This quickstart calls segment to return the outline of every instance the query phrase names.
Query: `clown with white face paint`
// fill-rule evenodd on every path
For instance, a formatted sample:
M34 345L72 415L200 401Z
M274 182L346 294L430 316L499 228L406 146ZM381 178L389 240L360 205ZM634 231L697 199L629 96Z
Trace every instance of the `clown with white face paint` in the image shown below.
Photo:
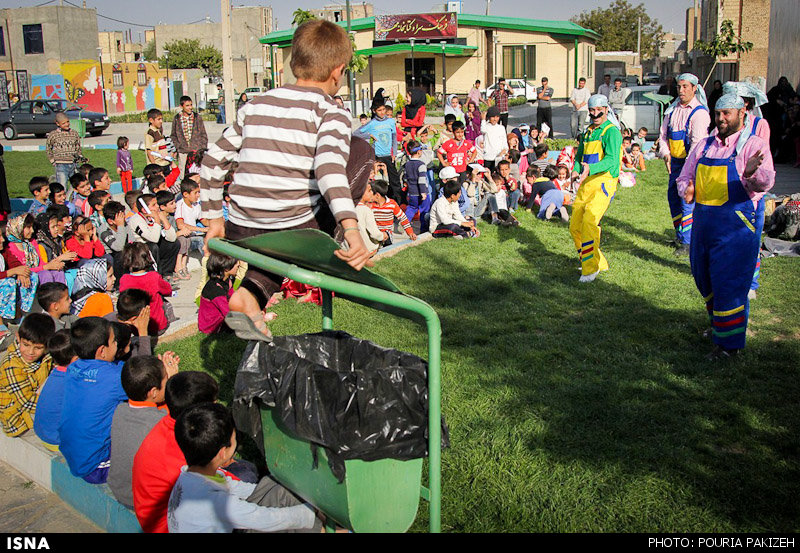
M749 135L743 142L740 138L744 130L745 104L740 96L726 94L719 99L715 107L716 134L710 136L692 149L677 180L678 190L686 202L694 202L694 225L690 257L692 273L699 291L705 302L712 325L711 334L715 347L708 359L720 359L732 356L745 346L749 307L748 293L758 257L764 220L764 194L774 186L775 173L768 143L756 135Z
M698 85L698 78L689 72L678 76L678 98L666 109L660 132L659 145L659 155L664 159L669 175L667 197L676 237L675 241L677 248L674 255L688 255L693 221L692 211L693 206L684 202L677 191L676 180L681 171L686 157L693 147L708 136L710 120L705 93L702 87Z
M600 272L609 269L608 261L599 249L600 237L600 222L616 192L619 174L622 138L620 130L609 118L609 106L607 96L597 93L588 99L589 116L591 121L589 128L579 137L579 144L572 173L572 180L579 188L573 205L570 223L570 231L581 260L581 273L580 282L592 282Z

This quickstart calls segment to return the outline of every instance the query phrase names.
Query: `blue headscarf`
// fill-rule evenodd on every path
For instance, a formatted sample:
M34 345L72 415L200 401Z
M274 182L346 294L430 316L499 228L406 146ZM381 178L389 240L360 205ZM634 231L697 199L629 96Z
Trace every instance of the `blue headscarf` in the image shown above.
M677 82L686 81L695 86L696 86L696 90L695 94L700 104L707 108L708 108L708 103L704 88L698 85L699 82L698 77L690 73L684 73L678 76ZM676 98L664 112L666 116L673 111L680 103L680 98Z
M613 110L609 107L608 98L603 94L595 94L589 97L587 104L588 109L600 107L604 107L608 108L608 120L617 127L620 128L620 123L616 115Z

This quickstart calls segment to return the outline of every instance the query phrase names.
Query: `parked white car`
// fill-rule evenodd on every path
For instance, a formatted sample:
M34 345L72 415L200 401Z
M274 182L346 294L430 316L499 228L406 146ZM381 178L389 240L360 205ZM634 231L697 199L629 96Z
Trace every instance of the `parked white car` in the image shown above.
M506 79L506 87L510 89L510 97L524 96L528 101L532 101L536 99L536 87L522 79ZM497 87L495 82L495 84L482 91L484 98L488 98Z
M652 140L658 137L661 122L661 118L659 104L653 100L645 97L644 94L650 92L657 93L659 86L650 85L648 86L633 86L628 88L631 92L628 96L622 109L617 115L624 127L632 129L636 133L639 128L644 127L648 129L647 139Z
M269 89L266 87L249 87L244 90L244 93L247 95L248 99L252 99L254 97L264 95Z

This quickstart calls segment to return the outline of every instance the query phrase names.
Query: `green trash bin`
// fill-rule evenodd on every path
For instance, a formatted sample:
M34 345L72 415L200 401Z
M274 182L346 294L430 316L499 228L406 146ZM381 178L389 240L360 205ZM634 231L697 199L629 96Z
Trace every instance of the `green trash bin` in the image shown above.
M86 122L80 117L76 119L70 119L70 128L76 131L80 138L85 138L86 134Z
M316 230L292 230L265 234L236 242L214 239L209 242L210 249L245 261L251 265L322 289L322 330L333 330L333 291L338 297L417 322L426 328L428 339L428 439L427 487L422 484L423 458L404 461L384 459L375 461L345 460L345 479L341 484L330 470L325 450L317 448L317 468L313 469L313 455L310 443L296 438L280 422L271 409L262 406L260 411L266 459L270 472L277 481L317 507L338 524L357 532L403 532L411 526L417 514L420 498L428 500L429 528L433 533L441 530L441 325L436 312L422 300L401 293L392 282L365 269L357 273L332 253L339 247L331 238Z
M309 442L295 438L284 428L272 409L263 408L261 414L266 460L272 477L304 499L321 510L338 524L357 532L404 532L408 530L416 518L419 505L423 460L419 459L404 461L385 459L375 461L345 460L346 476L341 484L330 470L324 449L317 448L317 467L312 470L313 458Z

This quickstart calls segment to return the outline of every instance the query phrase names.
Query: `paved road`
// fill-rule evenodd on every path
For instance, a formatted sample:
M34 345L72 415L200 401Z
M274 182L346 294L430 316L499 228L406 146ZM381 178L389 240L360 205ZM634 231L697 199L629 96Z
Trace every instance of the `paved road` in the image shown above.
M61 533L65 532L76 533L98 533L102 530L65 503L57 496L25 478L8 465L0 461L0 510L3 514L0 518L0 533Z

